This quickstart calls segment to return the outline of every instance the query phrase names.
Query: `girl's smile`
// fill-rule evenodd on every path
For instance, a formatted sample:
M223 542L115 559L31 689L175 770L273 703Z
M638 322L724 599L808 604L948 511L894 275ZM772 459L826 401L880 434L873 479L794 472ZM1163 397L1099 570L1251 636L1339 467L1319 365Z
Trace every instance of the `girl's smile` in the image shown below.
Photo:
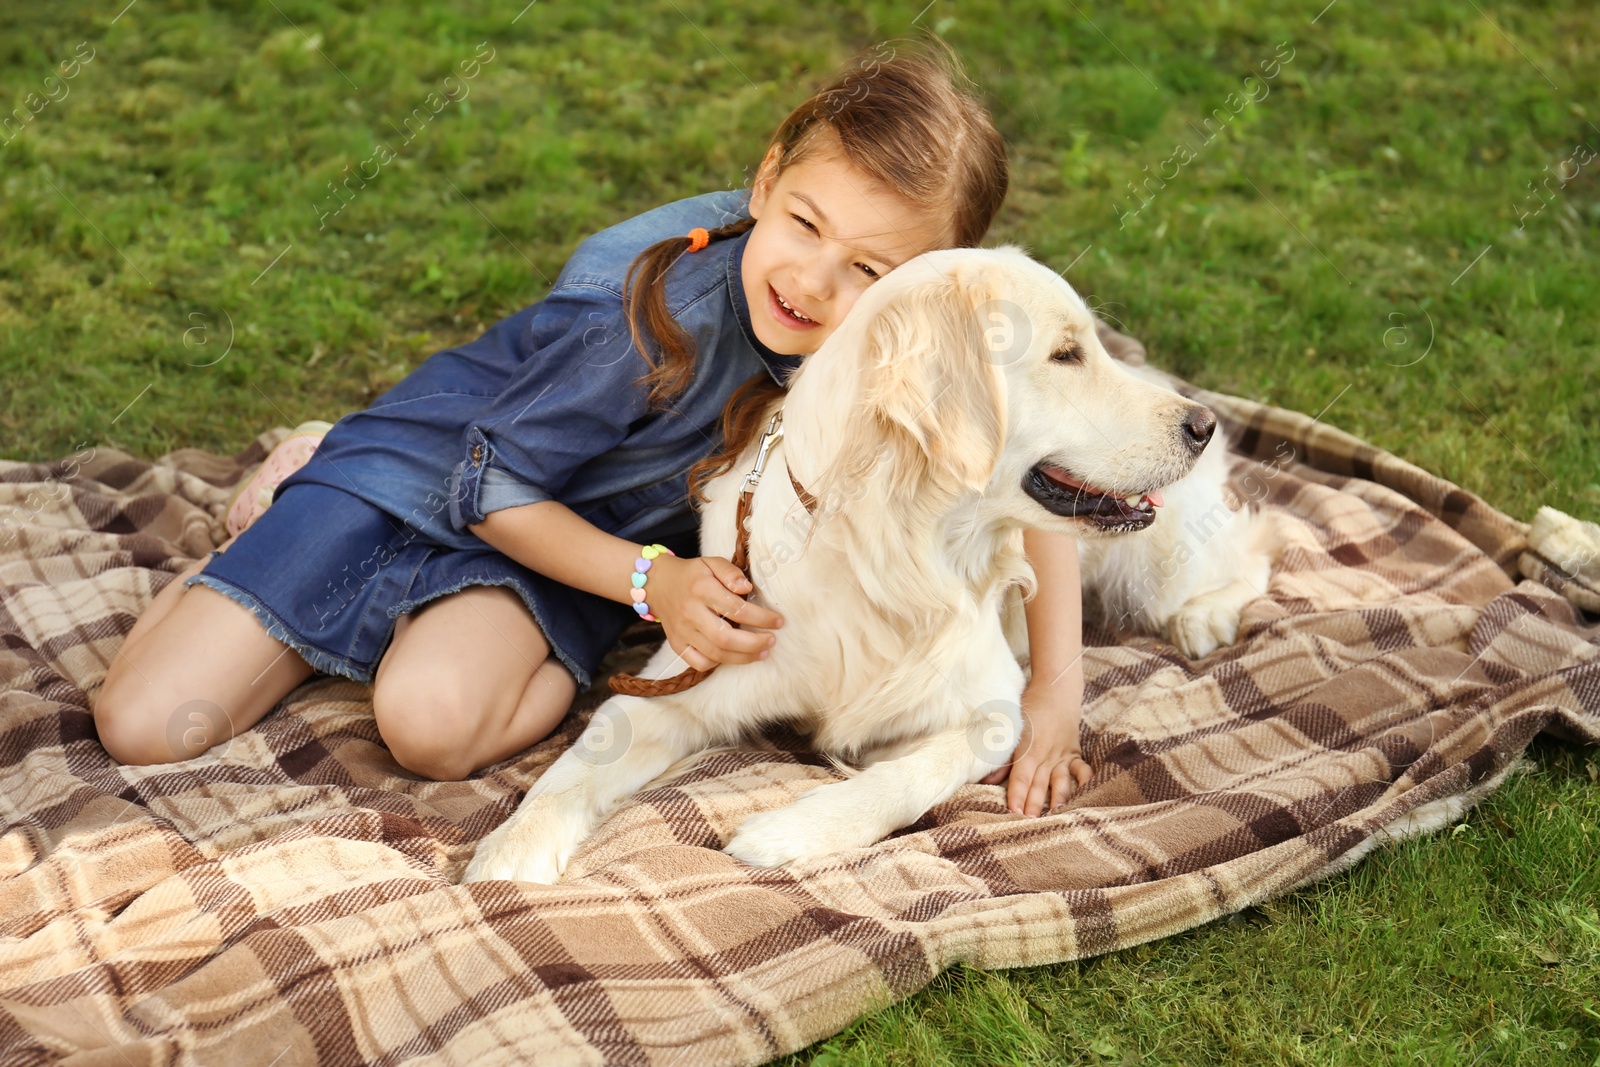
M770 150L753 187L749 210L755 222L742 259L742 283L757 339L770 350L790 356L814 353L841 322L862 292L873 282L920 252L945 246L947 237L925 211L892 193L847 161L835 134L815 152L775 173L781 145Z
M769 311L774 319L786 327L797 332L803 332L820 328L820 323L801 312L796 302L787 300L769 284L767 287L769 295Z

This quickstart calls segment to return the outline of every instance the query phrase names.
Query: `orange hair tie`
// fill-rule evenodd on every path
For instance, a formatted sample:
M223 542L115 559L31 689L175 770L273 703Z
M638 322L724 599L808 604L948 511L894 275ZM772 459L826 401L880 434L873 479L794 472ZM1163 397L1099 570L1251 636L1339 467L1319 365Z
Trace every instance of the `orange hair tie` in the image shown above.
M710 238L708 230L702 227L692 228L687 236L690 242L688 252L696 252L704 248L709 244Z

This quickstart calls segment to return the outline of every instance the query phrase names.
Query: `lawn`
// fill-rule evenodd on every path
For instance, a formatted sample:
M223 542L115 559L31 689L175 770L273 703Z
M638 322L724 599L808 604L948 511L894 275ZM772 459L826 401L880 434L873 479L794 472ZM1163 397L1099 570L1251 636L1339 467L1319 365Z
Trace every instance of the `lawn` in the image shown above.
M1600 519L1600 260L1600 13L1586 0L1511 5L1503 0L1159 3L658 4L199 3L10 4L0 11L0 103L23 110L0 130L0 457L45 460L104 443L147 457L189 445L232 454L263 429L359 409L434 351L539 298L582 236L667 200L746 182L773 125L854 50L925 25L952 42L987 95L1012 151L1013 190L991 239L1025 244L1148 345L1154 361L1202 385L1306 411L1448 477L1522 519L1542 503ZM1099 959L1008 973L958 971L785 1063L1600 1064L1600 753L1541 740L1530 766L1451 831L1377 852L1352 871L1207 928ZM331 191L354 171L373 176L347 203ZM407 122L453 76L452 100Z

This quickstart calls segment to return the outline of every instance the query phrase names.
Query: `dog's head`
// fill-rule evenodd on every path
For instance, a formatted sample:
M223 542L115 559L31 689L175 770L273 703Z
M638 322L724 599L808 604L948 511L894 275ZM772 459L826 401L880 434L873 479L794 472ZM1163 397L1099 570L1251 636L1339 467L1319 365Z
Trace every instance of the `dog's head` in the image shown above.
M1081 534L1138 530L1153 522L1160 489L1186 475L1211 437L1216 421L1208 409L1128 373L1104 351L1088 308L1064 278L1011 245L994 249L954 249L928 252L902 265L865 291L835 335L809 361L834 393L827 401L840 406L852 397L851 434L889 446L894 495L956 497L974 489L1011 521Z

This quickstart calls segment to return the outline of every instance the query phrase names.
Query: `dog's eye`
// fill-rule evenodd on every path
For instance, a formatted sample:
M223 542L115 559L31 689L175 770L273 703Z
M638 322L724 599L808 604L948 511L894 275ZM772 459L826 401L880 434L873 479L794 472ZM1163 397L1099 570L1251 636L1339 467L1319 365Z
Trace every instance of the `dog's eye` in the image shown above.
M1050 357L1052 362L1066 364L1077 364L1082 363L1083 359L1082 349L1075 344L1069 344L1052 353Z

